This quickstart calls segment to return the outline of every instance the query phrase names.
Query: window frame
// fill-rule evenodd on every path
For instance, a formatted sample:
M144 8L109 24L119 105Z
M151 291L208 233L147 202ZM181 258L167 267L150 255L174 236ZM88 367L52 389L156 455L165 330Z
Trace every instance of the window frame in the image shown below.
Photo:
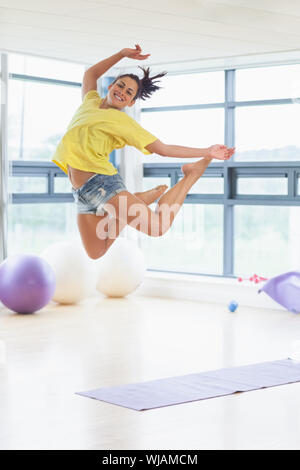
M224 177L224 194L188 194L183 204L223 204L224 213L223 220L223 277L235 277L234 272L234 205L263 205L296 206L300 205L300 195L298 189L300 170L300 164L294 161L280 162L237 162L232 160L219 163L211 163L204 173L203 178L216 177ZM235 101L235 93L236 69L224 70L225 90L225 101L221 103L199 104L191 106L174 106L146 108L141 109L142 113L146 112L183 111L187 109L199 109L224 108L224 144L230 147L235 147L235 109L245 106L280 105L295 103L293 99L277 99L246 101ZM237 182L239 177L274 177L274 176L288 178L288 193L284 195L237 195ZM182 164L144 163L144 177L170 177L172 187L183 176L180 168Z
M231 160L227 162L213 163L205 170L204 178L215 177L220 177L224 179L224 194L188 194L184 204L223 204L224 211L223 240L223 272L222 277L235 277L234 273L234 206L239 205L263 205L296 206L300 205L300 191L298 192L298 187L300 175L300 163L294 161L280 162L237 162ZM230 147L235 146L235 109L242 106L250 106L291 104L295 101L291 99L261 100L257 101L235 101L235 83L237 69L224 70L225 90L225 100L221 103L216 103L146 108L141 108L141 113L146 112L182 111L194 109L224 108L224 144ZM12 204L55 202L59 203L72 202L73 198L72 193L54 193L54 178L67 177L64 172L51 162L27 161L11 161L11 176L44 176L48 178L48 192L40 194L34 193L11 194ZM287 178L288 184L288 193L284 195L240 195L236 192L238 177L273 177L275 176ZM172 187L183 176L181 172L181 164L173 163L144 163L143 168L143 177L169 177ZM72 86L81 87L81 83L16 74L8 74L8 79L19 80L27 80L66 86ZM102 81L102 91L105 92L113 77L105 77ZM2 245L5 244L6 238L5 225L2 217L1 224ZM2 124L2 149L7 139L6 130ZM5 66L6 54L1 54L2 60ZM2 251L2 258L5 258L5 245ZM4 151L2 150L2 162L4 158ZM214 276L206 273L198 273L204 275ZM115 152L111 158L116 159ZM200 69L194 73L201 73Z

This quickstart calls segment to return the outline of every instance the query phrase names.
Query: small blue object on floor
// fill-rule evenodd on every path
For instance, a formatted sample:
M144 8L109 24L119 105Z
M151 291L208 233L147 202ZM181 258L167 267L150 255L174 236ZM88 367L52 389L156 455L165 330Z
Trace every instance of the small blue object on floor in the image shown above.
M216 370L176 377L168 378L145 382L102 388L85 392L78 392L77 394L98 400L132 409L139 411L195 401L228 395L238 392L242 392L277 386L300 381L300 362L288 358L271 362L260 363Z
M233 300L228 304L228 308L231 312L235 312L235 311L238 307L238 302L237 302Z

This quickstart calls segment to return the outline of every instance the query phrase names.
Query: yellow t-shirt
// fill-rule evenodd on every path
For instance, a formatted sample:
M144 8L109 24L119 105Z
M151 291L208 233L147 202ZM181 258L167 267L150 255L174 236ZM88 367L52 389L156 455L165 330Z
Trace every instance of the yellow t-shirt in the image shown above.
M77 110L70 123L65 134L60 141L51 160L57 165L67 174L67 163L72 167L86 171L109 175L117 174L117 170L109 160L109 155L113 150L122 148L126 145L133 146L146 155L152 154L144 148L158 139L141 126L132 118L124 112L112 108L106 109L98 108L103 100L96 90L90 90L84 97L83 103Z

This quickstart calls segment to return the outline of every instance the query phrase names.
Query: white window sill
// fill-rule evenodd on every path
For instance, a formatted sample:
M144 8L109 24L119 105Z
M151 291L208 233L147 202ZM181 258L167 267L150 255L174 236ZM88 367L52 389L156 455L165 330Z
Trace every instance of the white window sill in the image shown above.
M263 282L257 283L246 281L239 282L237 279L218 277L159 272L147 271L143 282L139 288L135 291L135 295L171 298L209 302L221 303L227 306L231 300L237 301L239 305L287 311L265 293L258 294L258 290L263 286Z

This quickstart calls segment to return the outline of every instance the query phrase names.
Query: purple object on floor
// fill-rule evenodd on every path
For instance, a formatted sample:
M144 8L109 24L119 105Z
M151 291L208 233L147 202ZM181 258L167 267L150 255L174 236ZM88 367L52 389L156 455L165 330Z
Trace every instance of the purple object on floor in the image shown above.
M291 271L272 278L265 283L263 287L259 289L258 293L263 292L267 293L270 297L288 310L294 313L300 313L300 272L295 271Z
M55 273L52 267L45 260L38 256L27 254L20 254L10 256L3 261L0 266L0 299L6 307L18 313L32 313L44 307L52 298L55 292L56 282Z
M194 374L126 385L98 389L85 392L80 392L76 394L139 411L195 401L221 396L229 395L238 392L254 390L267 387L271 387L300 381L300 363L289 359L261 363L222 369Z

